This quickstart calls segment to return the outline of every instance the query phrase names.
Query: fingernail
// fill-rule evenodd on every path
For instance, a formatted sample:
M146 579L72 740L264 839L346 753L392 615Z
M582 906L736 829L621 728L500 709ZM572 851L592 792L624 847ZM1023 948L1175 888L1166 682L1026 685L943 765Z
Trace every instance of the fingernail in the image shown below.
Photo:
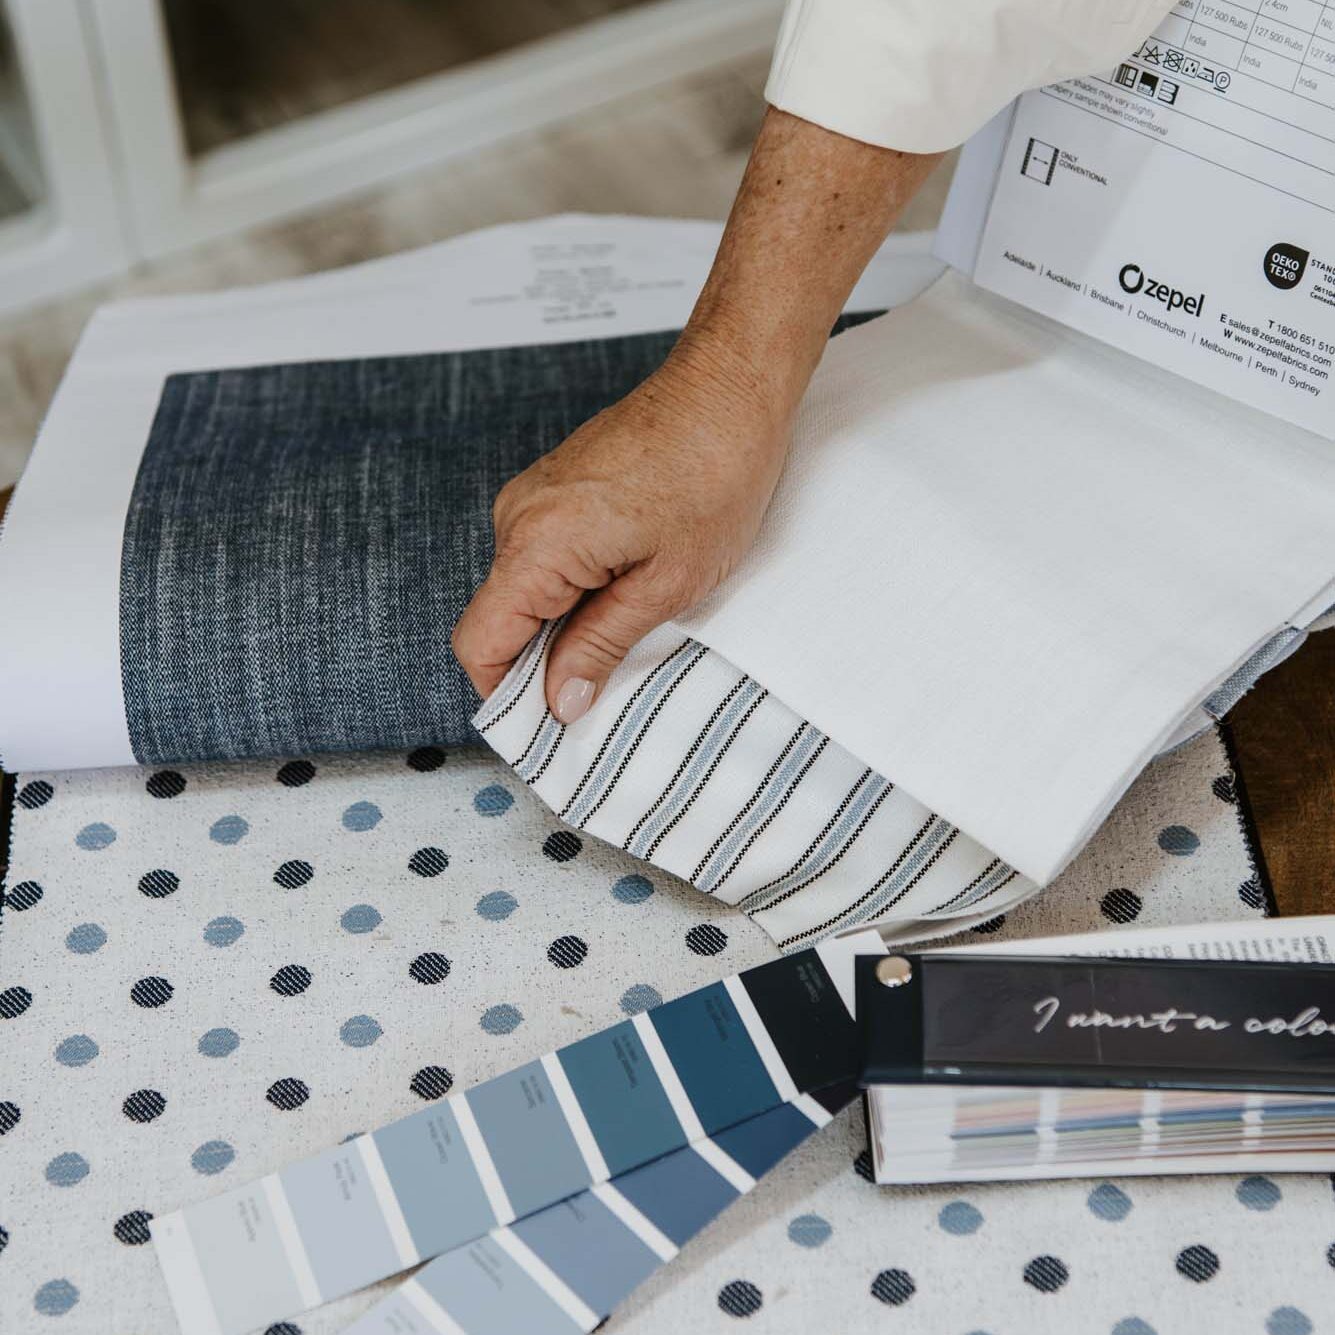
M595 689L593 681L578 677L572 677L563 684L558 693L554 713L560 723L567 725L575 722L585 714L592 703Z

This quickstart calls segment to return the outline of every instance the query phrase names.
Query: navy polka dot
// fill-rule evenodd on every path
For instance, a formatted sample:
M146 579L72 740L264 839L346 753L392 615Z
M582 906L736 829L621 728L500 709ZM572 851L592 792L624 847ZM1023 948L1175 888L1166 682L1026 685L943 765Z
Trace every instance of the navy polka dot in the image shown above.
M415 749L407 755L406 762L409 767L419 772L431 772L437 770L444 764L446 757L443 750L435 746L425 746Z
M1248 1209L1260 1212L1272 1210L1281 1200L1281 1190L1275 1182L1265 1176L1249 1176L1238 1183L1235 1192L1237 1200Z
M418 1070L413 1076L410 1082L410 1089L423 1100L432 1101L440 1098L449 1092L453 1084L453 1076L446 1068L436 1065L429 1065Z
M170 870L157 869L145 873L139 880L138 885L139 891L147 897L157 899L166 898L175 892L180 884L178 876Z
M409 966L410 976L420 984L433 985L442 982L449 974L451 968L450 961L442 954L435 952L424 952L416 957Z
M292 1077L284 1077L274 1082L268 1089L265 1096L267 1101L276 1108L285 1111L293 1110L302 1106L309 1099L309 1088L302 1080Z
M222 948L232 945L244 934L245 926L239 919L229 916L221 916L213 919L204 927L203 940L211 946Z
M503 1003L490 1007L484 1011L480 1019L480 1026L486 1033L494 1035L504 1035L513 1032L522 1022L523 1017L521 1012L515 1005Z
M1238 889L1238 896L1242 903L1253 910L1263 910L1266 906L1266 896L1263 888L1258 878L1252 877L1240 882Z
M1054 1293L1065 1285L1069 1278L1068 1268L1059 1258L1049 1255L1041 1255L1028 1262L1024 1268L1023 1275L1024 1282L1041 1293Z
M68 1067L82 1067L96 1058L99 1054L99 1046L92 1038L85 1034L78 1034L63 1039L57 1046L54 1053L57 1062Z
M54 788L50 783L44 780L35 780L24 785L19 791L16 798L17 803L25 809L30 810L38 809L50 801L54 794Z
M0 992L0 1019L13 1019L22 1015L30 1007L32 1000L32 993L24 986L13 986Z
M316 773L316 767L309 761L304 759L287 762L278 770L276 777L278 782L284 786L292 788L304 786L314 778Z
M210 827L209 836L212 841L225 846L235 845L247 835L250 827L247 821L239 815L231 814L219 818Z
M632 905L641 903L653 895L654 887L647 877L635 873L619 878L612 887L612 895L620 903Z
M870 1294L879 1301L891 1306L899 1306L909 1301L916 1291L916 1285L910 1274L903 1269L884 1269L876 1275L870 1286Z
M1102 1183L1091 1190L1087 1198L1086 1204L1091 1213L1096 1217L1109 1222L1119 1222L1129 1214L1132 1208L1132 1201L1124 1191L1112 1183Z
M142 1089L131 1094L123 1101L122 1111L129 1120L139 1123L151 1122L163 1114L166 1107L166 1099L158 1090Z
M76 1185L89 1175L90 1167L87 1161L81 1154L74 1152L65 1152L56 1156L47 1163L45 1170L46 1180L52 1185L64 1188Z
M1211 790L1215 797L1224 802L1231 803L1236 802L1236 788L1234 779L1232 775L1221 775L1212 781Z
M138 981L131 989L131 998L136 1005L146 1008L158 1008L169 1002L175 990L169 981L159 976L149 976Z
M43 887L35 881L21 881L10 889L4 899L4 906L16 912L22 912L36 905L43 898Z
M270 988L279 995L289 997L301 994L310 986L312 979L311 971L303 965L289 964L283 966L276 971L269 981Z
M383 1033L381 1026L373 1017L361 1013L346 1020L340 1028L340 1037L343 1043L355 1049L373 1045Z
M83 923L72 928L65 938L66 948L76 954L91 954L100 949L107 942L107 933L98 923Z
M374 803L367 801L358 801L344 810L341 819L344 828L352 832L364 832L372 829L379 824L382 818L381 809Z
M0 1253L2 1253L8 1244L10 1235L7 1229L0 1225Z
M510 792L499 784L493 784L483 788L473 798L474 809L480 815L486 817L500 816L510 809L514 800Z
M763 1304L763 1296L759 1288L752 1282L742 1279L729 1281L720 1288L717 1298L718 1307L728 1315L737 1318L750 1317L760 1310Z
M440 875L449 865L448 855L438 847L428 846L417 850L411 857L408 864L410 870L420 877L430 878Z
M582 840L572 832L567 830L558 830L547 837L542 846L542 851L545 856L558 863L568 862L577 856L582 850Z
M488 921L499 921L509 917L517 907L517 900L506 891L494 891L482 896L475 905L477 914Z
M720 928L710 923L702 923L688 930L684 938L688 947L696 955L709 956L716 955L725 949L728 940L727 936Z
M61 1278L48 1281L37 1290L34 1297L33 1306L38 1313L47 1316L62 1316L71 1310L79 1301L79 1289L67 1279Z
M1157 837L1157 843L1164 852L1176 856L1187 856L1192 854L1198 849L1200 842L1198 835L1188 827L1180 825L1171 825L1161 830Z
M634 1015L653 1008L663 1003L659 992L649 984L634 984L623 992L619 1002L621 1010L628 1015Z
M804 1248L813 1249L821 1246L832 1236L832 1228L828 1221L819 1214L807 1213L796 1217L788 1223L787 1234L791 1242Z
M356 904L344 911L340 919L343 929L352 934L365 934L374 930L382 922L382 916L374 906L367 904Z
M1326 1255L1326 1259L1330 1267L1335 1268L1335 1241L1327 1248ZM7 1106L13 1107L12 1104Z
M969 929L975 934L986 935L997 933L1005 924L1007 916L1003 914L996 917L975 925Z
M938 1215L938 1224L945 1232L958 1236L966 1236L975 1233L983 1224L983 1217L980 1211L970 1203L965 1201L954 1201L944 1205Z
M1198 1283L1206 1282L1216 1275L1220 1267L1219 1257L1209 1248L1199 1243L1187 1247L1179 1252L1175 1260L1175 1269L1183 1277Z
M302 1330L295 1324L286 1320L273 1324L266 1328L263 1335L302 1335Z
M297 859L283 862L275 872L272 879L277 884L286 889L298 888L308 883L314 875L314 868L309 862Z
M233 1029L226 1027L217 1027L206 1031L199 1039L197 1049L201 1055L213 1058L223 1057L231 1054L241 1042L239 1036Z
M110 825L102 822L94 822L83 827L75 836L76 845L86 851L100 851L111 845L117 837L116 832Z
M1142 911L1143 903L1139 895L1127 888L1116 888L1107 892L1100 901L1100 909L1104 917L1115 923L1128 923L1135 920Z
M192 1167L201 1174L207 1176L217 1175L227 1168L235 1159L235 1151L229 1143L221 1140L211 1140L201 1145L192 1152L191 1159Z
M122 1215L113 1226L114 1235L119 1242L131 1246L139 1246L147 1244L151 1239L148 1225L154 1216L145 1210L135 1210Z
M855 1174L863 1180L870 1183L874 1181L874 1170L871 1155L869 1149L864 1149L854 1158L852 1167Z
M579 966L587 956L588 946L581 938L571 935L556 938L547 949L547 960L557 968L568 969Z
M150 796L160 799L170 799L180 795L188 785L185 777L175 770L162 770L150 776L145 785L146 790Z
M9 1101L2 1101L0 1105L0 1136L5 1135L19 1124L22 1115L19 1106Z

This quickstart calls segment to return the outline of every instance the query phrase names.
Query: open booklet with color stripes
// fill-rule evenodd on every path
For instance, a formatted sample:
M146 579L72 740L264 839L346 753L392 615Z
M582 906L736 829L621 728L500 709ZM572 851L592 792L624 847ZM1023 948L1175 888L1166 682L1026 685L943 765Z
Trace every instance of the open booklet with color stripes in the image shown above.
M746 1160L800 1140L830 1108L804 1096L842 1088L847 1102L860 1058L853 1012L853 958L885 949L874 931L830 941L704 987L266 1177L153 1221L152 1235L181 1327L193 1335L236 1335L302 1312L433 1257L466 1255L444 1264L485 1269L511 1302L534 1301L533 1284L567 1320L594 1313L611 1288L589 1289L551 1249L552 1223L541 1214L564 1201L591 1217L621 1196L669 1240L672 1202L658 1196L635 1171L677 1155L678 1180L703 1163L736 1195L754 1181ZM690 1208L712 1215L726 1203L715 1183ZM464 1330L500 1329L479 1316L450 1311L449 1319ZM420 1293L432 1294L432 1275L418 1276ZM597 1192L613 1180L614 1194Z

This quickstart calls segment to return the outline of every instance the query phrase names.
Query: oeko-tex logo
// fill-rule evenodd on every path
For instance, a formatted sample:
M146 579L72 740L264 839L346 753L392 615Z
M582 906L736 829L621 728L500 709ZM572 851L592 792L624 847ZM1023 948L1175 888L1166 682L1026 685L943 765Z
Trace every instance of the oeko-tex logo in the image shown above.
M1284 290L1296 287L1304 274L1309 252L1289 243L1276 243L1267 249L1263 269L1266 279L1274 287Z

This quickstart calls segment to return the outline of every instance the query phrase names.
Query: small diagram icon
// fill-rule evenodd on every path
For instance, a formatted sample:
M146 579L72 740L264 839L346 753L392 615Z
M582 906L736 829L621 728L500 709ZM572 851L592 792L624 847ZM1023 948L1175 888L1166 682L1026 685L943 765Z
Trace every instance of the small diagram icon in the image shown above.
M1156 97L1159 84L1159 76L1147 71L1141 71L1135 90L1138 94L1152 99Z
M1139 72L1136 67L1128 63L1121 63L1115 73L1114 78L1115 82L1122 86L1134 89Z
M1051 185L1058 155L1058 149L1049 143L1030 137L1024 153L1020 171L1022 175L1046 185Z
M1165 79L1161 79L1157 96L1158 101L1170 105L1175 103L1180 87L1178 83Z

